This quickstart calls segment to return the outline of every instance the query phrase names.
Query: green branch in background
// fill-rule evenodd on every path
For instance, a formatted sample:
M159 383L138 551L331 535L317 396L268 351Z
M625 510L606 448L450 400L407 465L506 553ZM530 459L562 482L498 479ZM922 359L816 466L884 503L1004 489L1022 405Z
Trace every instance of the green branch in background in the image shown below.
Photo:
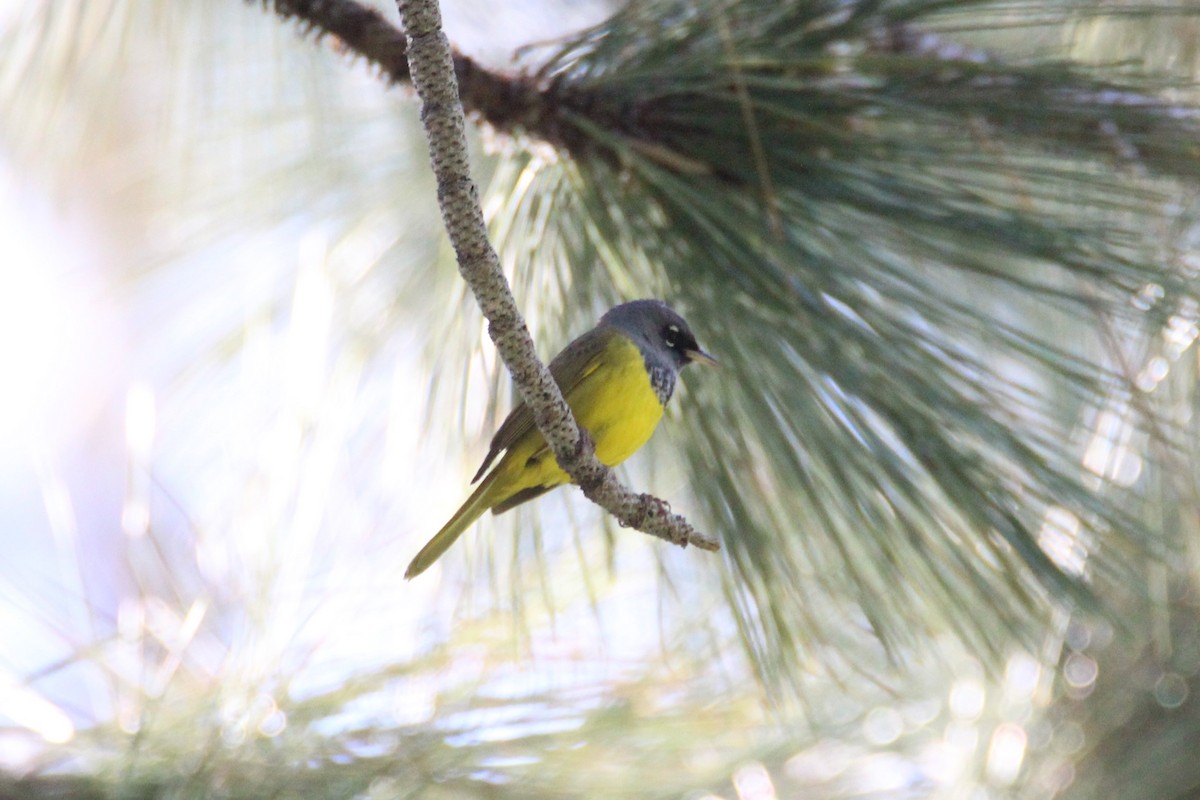
M805 656L826 654L847 629L881 639L895 658L944 629L989 652L1041 631L1053 598L1092 607L1093 589L1132 579L1142 558L1158 558L1178 546L1139 513L1138 477L1086 458L1104 434L1087 423L1115 413L1140 437L1176 437L1109 343L1147 341L1194 305L1193 277L1178 257L1197 178L1198 111L1164 93L1170 85L1124 66L1089 66L1028 50L1020 56L974 46L982 34L1001 40L1012 28L1147 10L923 0L698 3L663 0L634 4L566 43L532 74L495 77L491 90L475 95L464 80L464 102L489 123L555 144L559 157L512 161L497 184L501 254L521 263L520 283L560 289L546 304L573 315L632 294L665 294L712 333L731 379L723 388L697 387L686 442L700 501L729 544L728 595L764 674L795 675ZM833 597L838 614L807 614L813 593Z
M537 243L547 265L569 265L571 294L617 294L621 286L655 286L724 337L715 345L734 377L722 391L701 386L685 439L701 501L730 544L730 600L740 611L747 643L768 675L795 676L800 652L823 659L848 627L870 631L900 658L934 631L953 630L984 652L1043 629L1046 594L1092 608L1092 588L1131 579L1141 561L1175 547L1138 515L1134 481L1082 460L1081 426L1105 408L1129 406L1133 381L1103 345L1106 330L1138 341L1192 302L1191 279L1163 232L1196 180L1196 110L1163 99L1154 80L1045 58L1008 59L954 43L950 29L1003 27L983 3L745 2L725 4L638 3L565 45L538 73L552 90L570 160L530 162L497 191L516 194L501 213L508 254ZM823 616L804 613L814 593L840 598L842 612ZM1148 431L1152 420L1131 411L1133 428ZM1149 290L1158 299L1147 308L1134 302Z
M152 479L144 536L122 536L112 503L56 514L0 576L0 598L23 646L5 651L6 747L0 797L218 796L680 797L695 794L844 798L870 792L942 797L1188 797L1196 795L1200 678L1197 373L1195 110L1189 92L1198 20L1131 6L1102 22L1103 6L1054 3L756 2L638 4L580 35L508 85L528 87L509 115L528 137L557 143L492 160L492 229L515 290L547 342L578 332L579 320L630 296L669 296L698 326L725 369L693 385L637 463L663 490L691 489L707 530L723 536L724 562L582 527L573 543L523 525L519 537L480 537L469 579L401 585L407 513L388 454L420 470L429 451L474 435L481 364L476 305L429 239L436 225L415 116L245 3L63 2L34 5L0 35L4 156L44 193L40 170L101 215L83 244L121 290L120 327L160 401L154 455L129 453L130 475ZM73 479L50 452L35 479L45 501L120 497L120 408L88 437L50 406L49 444L79 437ZM397 56L398 28L363 5L272 3L304 19L348 10L337 41L378 65ZM445 330L429 373L409 371L414 341L427 329ZM772 685L799 692L804 710L765 703L742 650ZM428 375L436 437L411 421ZM56 266L16 254L14 277L45 278ZM1092 593L1117 613L1108 619L1069 614ZM1135 60L1169 62L1174 79L1138 75ZM103 381L84 397L88 416L105 394ZM56 570L28 567L43 544ZM506 370L492 370L502 406Z

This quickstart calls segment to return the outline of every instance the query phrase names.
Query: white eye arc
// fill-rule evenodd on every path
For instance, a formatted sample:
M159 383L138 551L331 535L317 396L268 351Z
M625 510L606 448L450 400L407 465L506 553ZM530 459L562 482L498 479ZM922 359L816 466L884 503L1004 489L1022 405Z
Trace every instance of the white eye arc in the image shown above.
M675 348L680 330L678 326L672 324L668 326L664 335L664 340L668 347Z

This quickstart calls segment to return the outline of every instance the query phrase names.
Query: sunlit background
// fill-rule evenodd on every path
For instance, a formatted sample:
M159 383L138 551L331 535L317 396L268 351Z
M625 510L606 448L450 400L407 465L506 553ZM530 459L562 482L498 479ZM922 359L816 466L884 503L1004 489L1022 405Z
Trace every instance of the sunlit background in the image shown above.
M314 796L428 796L773 798L778 797L1048 797L1073 785L1076 761L1091 748L1079 708L1106 678L1099 667L1117 633L1111 624L1058 615L1043 635L989 659L942 632L920 653L886 653L873 644L871 663L854 663L838 642L817 642L803 697L777 706L754 668L719 580L726 560L617 529L574 491L560 491L500 521L485 520L426 576L404 583L407 560L459 503L507 398L490 348L461 359L484 338L443 242L421 133L410 94L255 5L237 2L48 4L0 4L0 29L9 31L0 94L21 100L0 111L0 726L0 769L11 775L86 775L175 784L185 797L222 785L230 796L254 796L281 769ZM504 4L446 3L450 40L493 65L507 65L514 49L594 24L610 9L597 2ZM689 513L695 488L675 457L689 432L688 393L720 374L687 375L672 415L624 475ZM1080 460L1087 469L1124 487L1137 483L1144 459L1121 400L1079 422ZM1136 354L1140 390L1169 386L1176 363L1193 370L1196 309L1172 316L1159 349ZM1071 510L1050 508L1040 532L1042 547L1067 573L1084 573L1090 546ZM1163 714L1188 706L1200 650L1179 652L1172 668L1137 673ZM473 142L483 184L499 169L486 135ZM537 334L545 354L594 321ZM839 620L848 641L862 638L866 620ZM529 323L547 320L530 286ZM813 614L843 612L817 596ZM1169 594L1165 572L1149 585Z

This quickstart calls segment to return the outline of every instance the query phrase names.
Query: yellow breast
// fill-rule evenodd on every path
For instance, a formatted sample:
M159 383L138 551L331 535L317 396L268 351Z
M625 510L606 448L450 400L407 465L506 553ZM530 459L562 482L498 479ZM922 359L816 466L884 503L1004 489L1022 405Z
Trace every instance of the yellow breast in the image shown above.
M644 445L652 435L663 415L664 409L652 387L641 353L633 343L622 335L615 335L592 363L586 376L567 392L566 399L580 425L588 431L595 445L597 458L608 467L620 464ZM528 439L512 446L497 469L505 473L496 487L496 498L502 498L528 487L568 483L569 477L559 466L539 433L534 429Z
M635 345L623 336L615 336L594 372L578 385L567 398L580 425L588 431L596 445L596 454L600 461L609 466L615 466L628 458L648 441L662 418L664 409L652 387L641 353Z

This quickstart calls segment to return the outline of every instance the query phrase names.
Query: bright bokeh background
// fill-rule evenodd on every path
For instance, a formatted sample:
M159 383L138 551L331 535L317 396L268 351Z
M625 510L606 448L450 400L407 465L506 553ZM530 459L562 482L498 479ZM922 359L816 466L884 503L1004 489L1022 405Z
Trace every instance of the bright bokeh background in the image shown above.
M0 705L0 768L13 774L115 770L114 765L201 771L206 758L238 764L354 765L403 751L424 769L484 785L574 786L578 797L644 793L638 776L661 771L666 793L762 800L775 797L1000 797L1020 780L1033 797L1068 787L1085 734L1076 722L1045 714L1057 698L1086 699L1101 678L1094 654L1114 638L1111 628L1062 620L1040 641L1013 648L991 669L952 639L932 643L938 657L879 676L880 651L869 664L841 662L835 641L802 679L811 690L793 716L766 702L716 578L724 562L609 527L600 512L568 491L469 533L447 560L410 585L400 578L410 556L460 502L498 415L494 354L456 361L457 346L484 338L446 253L411 97L253 5L226 0L173 5L115 0L56 17L15 1L0 6L0 28L48 18L54 32L78 31L81 59L23 55L58 69L38 73L56 104L23 103L19 117L0 110ZM606 12L598 3L449 4L450 39L491 63L505 63L514 48L581 28ZM650 447L628 467L632 482L686 505L692 488L672 457L688 425L678 406ZM1131 485L1141 467L1117 415L1101 416L1081 432L1087 468ZM1067 568L1083 566L1077 519L1057 508L1043 526L1044 547ZM1186 676L1168 671L1150 681L1164 710L1187 702ZM481 136L475 150L483 183L496 166ZM372 783L372 797L401 794L391 783ZM847 638L861 637L866 621L847 619ZM1181 331L1180 358L1195 338L1194 325ZM1065 687L1055 694L1053 667L1062 660ZM545 353L562 343L541 330ZM170 33L212 28L221 36Z
M511 573L510 563L462 567L492 553L477 544L495 528L486 521L454 557L456 578L443 581L441 565L413 585L399 579L409 556L458 503L481 450L493 356L474 366L477 387L461 408L429 411L431 343L458 311L461 290L444 251L420 134L403 91L386 92L368 70L335 57L256 8L233 3L165 13L181 24L234 24L243 44L272 48L260 58L179 70L183 55L133 29L119 51L98 46L93 56L126 80L115 112L70 88L71 107L44 110L50 141L22 140L27 120L11 120L16 136L0 172L0 438L0 545L9 555L0 566L1 715L9 720L0 762L19 773L38 763L45 750L99 724L137 732L149 704L177 692L218 691L235 740L256 730L277 736L288 722L269 695L283 675L297 696L344 684L351 676L424 657L455 628L528 603L524 588L495 592ZM621 548L623 584L611 584L602 539L583 549L556 539L549 556L596 572L600 588L580 582L564 597L542 596L527 618L499 628L510 663L494 672L472 652L456 654L453 666L394 693L391 706L356 711L409 723L429 722L438 690L483 682L503 698L624 677L662 644L667 629L644 613L656 579L643 542ZM493 62L524 41L546 38L595 20L603 8L584 4L557 12L531 6L510 9L511 25L468 5L448 21L467 49ZM371 172L362 191L400 198L399 213L370 214L345 228L336 217L340 182ZM272 160L280 146L302 143L333 155L298 177L281 175ZM331 92L337 107L309 119L295 107L317 90L284 81L294 68ZM554 498L548 520L601 519L591 506ZM213 175L246 172L233 197L215 195ZM96 8L81 30L107 43ZM242 138L237 131L266 115L266 132ZM377 152L354 150L354 138L382 149L388 164L380 169ZM190 93L198 108L173 107L173 91ZM605 615L593 614L598 590L605 599ZM69 121L88 128L55 137ZM488 737L505 736L502 719Z

